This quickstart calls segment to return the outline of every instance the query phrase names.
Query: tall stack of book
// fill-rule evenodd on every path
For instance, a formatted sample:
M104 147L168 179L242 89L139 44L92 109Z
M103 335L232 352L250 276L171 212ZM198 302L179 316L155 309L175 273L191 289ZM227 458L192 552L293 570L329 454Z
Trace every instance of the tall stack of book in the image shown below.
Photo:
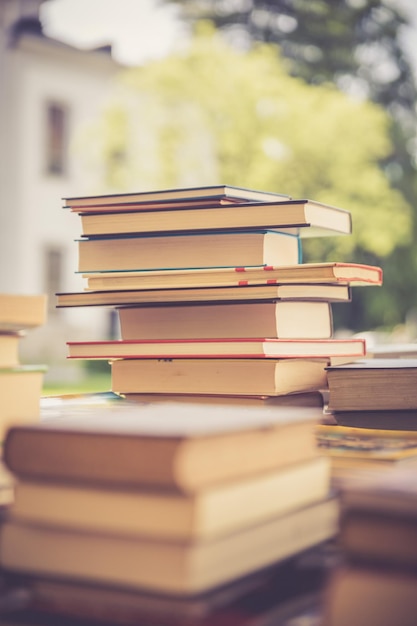
M251 623L229 599L244 598L249 580L327 541L337 533L338 501L330 495L329 461L318 451L313 428L322 415L321 389L327 386L326 367L334 359L345 361L365 355L364 340L333 338L331 301L349 301L351 284L382 284L380 268L346 263L301 264L301 236L351 233L350 213L313 202L247 190L223 187L165 191L128 196L67 199L67 206L82 218L83 238L79 243L79 268L88 282L84 292L58 294L58 306L117 306L122 340L98 342L68 342L70 358L111 360L113 391L135 402L112 403L110 410L78 414L72 405L69 417L10 430L5 446L6 464L17 480L16 501L0 534L0 558L3 569L28 577L34 605L98 618L123 614L124 623L193 624L206 623ZM200 599L199 619L186 620ZM86 584L96 602L86 599Z
M395 625L412 626L416 623L417 605L417 578L416 574L417 558L417 501L416 472L407 470L393 470L387 473L364 477L346 483L342 492L340 544L345 558L343 566L339 566L332 574L326 586L324 607L323 626L389 626Z
M1 447L7 429L14 424L33 422L39 420L41 391L43 382L43 376L46 368L43 366L22 364L20 357L20 344L28 330L32 329L44 324L46 317L46 295L33 295L1 293L0 298L0 388L1 406L0 437ZM6 504L11 501L13 493L10 476L3 466L0 453L0 504Z
M117 308L122 338L117 341L68 343L70 358L110 360L112 365L112 390L133 399L138 394L172 394L239 397L266 397L315 392L327 386L325 367L331 363L355 359L365 355L365 342L358 338L335 339L333 335L331 301L349 301L351 284L382 284L381 268L350 263L302 264L301 237L351 233L351 216L347 211L308 200L294 200L282 195L230 187L220 186L143 193L66 199L66 207L81 216L82 238L78 243L79 269L87 280L85 292L58 294L58 306L110 305Z

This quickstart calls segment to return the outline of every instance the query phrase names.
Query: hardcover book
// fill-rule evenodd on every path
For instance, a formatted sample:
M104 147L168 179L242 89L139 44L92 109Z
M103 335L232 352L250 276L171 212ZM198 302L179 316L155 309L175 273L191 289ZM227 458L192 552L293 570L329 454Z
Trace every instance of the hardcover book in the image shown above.
M137 233L153 233L219 230L284 229L290 229L295 234L305 237L351 233L351 217L349 212L338 208L309 200L284 200L280 199L276 202L239 203L219 206L192 208L174 208L154 210L122 211L96 213L82 213L81 218L82 234L86 236Z
M380 267L350 263L298 263L276 267L272 266L217 268L147 271L122 271L84 272L83 277L87 279L87 289L155 289L217 287L224 286L273 285L314 285L318 288L327 284L364 285L373 284L378 286L382 284L382 271Z
M179 201L181 202L187 199L194 201L198 203L203 199L215 199L219 200L231 198L232 200L257 201L270 201L287 200L290 196L273 192L249 189L235 186L221 184L217 185L183 188L162 189L118 194L111 194L92 196L88 196L68 197L64 198L65 206L77 209L97 206L95 205L103 206L131 202L138 202Z
M78 272L125 270L146 270L223 267L275 265L289 265L299 263L301 250L299 237L293 235L272 231L253 231L246 232L226 232L183 234L174 234L162 236L114 236L90 238L78 241Z
M342 357L349 359L363 357L365 353L365 343L363 339L291 339L257 338L223 338L219 339L199 339L129 340L103 341L73 341L67 342L68 350L68 358L97 359L119 359L162 358L166 359L185 358L243 359L250 358L258 359L267 358L277 359L302 358L319 358Z
M204 302L255 302L297 299L298 300L322 300L340 302L349 302L351 298L351 291L348 285L342 284L285 284L279 285L267 283L263 285L250 285L242 284L238 286L191 288L155 289L112 290L57 293L57 307L86 306L98 306L102 305L113 306L144 304L151 304Z
M237 406L230 405L216 406L176 402L166 403L163 408L156 402L141 406L121 401L116 401L92 408L81 403L79 412L76 404L56 409L38 424L13 426L8 432L4 446L4 460L7 468L21 479L37 480L50 479L87 485L117 486L127 488L145 486L192 492L202 487L239 479L317 457L318 453L312 426L319 420L322 410L318 407Z

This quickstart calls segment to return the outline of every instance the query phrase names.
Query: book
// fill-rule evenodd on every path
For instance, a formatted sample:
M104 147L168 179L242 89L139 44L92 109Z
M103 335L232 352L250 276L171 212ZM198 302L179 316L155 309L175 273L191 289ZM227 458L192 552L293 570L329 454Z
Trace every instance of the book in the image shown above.
M348 427L354 427L370 429L383 429L393 431L417 431L417 409L398 409L382 410L366 410L334 411L332 414L336 423L341 426Z
M402 567L408 569L415 569L417 562L417 532L416 528L417 514L417 490L415 482L416 471L414 467L398 469L387 473L355 478L345 484L341 496L342 512L340 530L340 543L345 554L352 560L374 564L380 566Z
M315 432L318 445L323 452L335 456L351 456L355 458L380 458L384 459L397 458L398 454L410 452L415 456L417 445L417 431L394 429L384 429L324 424L320 423L315 426Z
M403 626L414 626L417 612L417 596L415 592L417 584L417 578L414 572L367 567L360 567L351 565L339 569L333 573L325 590L321 626L388 626L396 624Z
M162 405L173 402L207 404L220 406L251 406L256 407L267 406L284 407L282 406L304 407L318 407L323 408L324 404L324 400L325 390L317 390L276 396L248 395L214 395L192 394L177 394L155 393L151 394L139 393L126 393L119 396L130 402L145 404L156 403Z
M0 332L0 369L3 368L14 367L20 364L19 355L20 342L23 337L22 332Z
M141 210L124 212L82 213L80 219L83 236L126 234L162 233L215 230L221 230L288 229L302 237L307 237L351 233L351 216L349 212L335 207L309 200L291 200L283 201L280 197L279 201L271 202L240 203L202 208L174 208L145 211Z
M290 299L314 299L341 302L350 302L351 294L349 286L341 284L313 284L307 285L286 284L280 285L266 284L264 285L250 286L242 285L234 287L213 287L176 289L134 290L87 291L56 294L56 304L57 308L76 306L113 306L142 304L146 303L151 304L174 302L233 302L238 301L245 302L250 301L254 302L271 301Z
M338 283L357 286L373 284L378 286L382 284L382 272L380 267L350 263L298 263L276 267L272 266L217 268L149 271L113 271L84 273L83 277L87 279L87 288L96 290L115 289L157 289L219 287L223 286L236 287L259 285L277 285L282 287L288 283L294 289L299 285L298 297L303 297L300 289L305 290L308 298L308 285L322 289L326 284L333 287Z
M174 493L158 490L109 488L105 486L95 487L75 484L20 480L16 485L13 512L14 518L23 522L71 529L113 533L119 535L149 537L150 541L156 538L184 541L211 538L247 527L323 499L328 495L330 476L329 461L323 456L270 471L259 473L244 479L206 488L192 494Z
M119 359L162 358L166 359L187 358L241 359L252 358L258 359L267 358L278 359L297 358L344 357L349 358L363 357L365 353L365 343L363 339L280 339L266 338L177 339L152 340L76 341L67 342L68 353L67 358L71 359Z
M81 215L99 214L121 212L125 213L131 211L135 212L140 211L148 212L153 211L175 209L193 209L211 207L221 207L225 205L232 205L238 203L254 202L254 200L241 199L224 196L205 197L192 198L176 198L168 200L164 199L157 200L124 202L122 198L119 202L113 198L111 204L96 204L88 206L69 205L67 204L62 207L68 209L72 212ZM278 201L281 196L284 201L291 198L278 194L275 197L267 198L266 201Z
M169 394L245 396L276 396L321 390L327 387L326 367L328 359L206 359L185 359L120 359L111 362L111 381L113 392L121 394Z
M312 426L319 420L322 411L320 407L232 406L223 407L179 402L166 403L163 408L157 403L140 406L122 401L117 401L94 407L81 403L79 412L76 403L56 407L38 424L15 426L9 429L4 445L4 461L7 468L20 479L43 480L53 476L54 480L80 484L132 487L146 486L191 492L206 486L239 479L317 457L318 453Z
M42 625L47 626L54 623L60 617L62 621L70 617L107 623L134 626L141 624L163 624L167 626L208 626L212 624L219 626L258 626L262 624L279 624L283 626L290 626L294 617L317 608L320 603L320 596L326 571L317 549L255 572L204 593L189 597L173 596L91 583L46 579L34 576L19 577L19 581L14 583L14 588L20 590L21 603L31 615L39 618L42 613ZM22 610L13 615L22 619Z
M329 366L327 370L329 389L329 410L333 412L337 421L337 411L370 411L412 409L417 409L417 385L415 384L417 372L417 359L364 359L351 363Z
M115 236L88 238L78 240L78 268L79 272L126 270L144 270L222 267L276 265L287 265L300 263L301 257L300 241L297 236L273 231L253 231L246 232L225 232L144 236Z
M0 293L0 331L24 331L31 328L37 327L45 323L47 311L46 312L47 297L43 294L30 295L24 294Z
M2 399L2 407L0 425L0 440L2 442L7 429L11 426L17 423L30 423L35 422L39 419L40 409L40 400L44 374L47 368L43 366L29 365L18 365L18 366L7 368L0 368L0 395Z
M59 579L72 578L76 580L124 586L134 589L147 589L179 596L201 593L222 584L288 558L330 539L336 535L338 523L338 502L336 498L330 498L279 516L273 517L262 523L206 541L184 542L174 542L93 532L75 532L61 528L24 524L10 518L3 524L0 539L3 569L7 571L41 575Z
M118 313L121 338L125 340L144 339L197 338L232 338L264 336L278 338L331 338L333 329L332 322L332 311L329 303L322 301L297 301L293 300L268 303L226 303L222 304L206 303L191 305L169 305L119 308Z
M221 184L217 185L183 188L177 188L152 190L128 193L70 197L63 198L65 207L76 208L94 207L95 205L104 206L114 204L133 202L144 202L171 201L176 200L182 202L187 199L191 200L198 203L203 199L214 199L221 200L230 198L233 199L249 201L276 201L280 199L287 200L289 196L278 193L244 188L235 186Z

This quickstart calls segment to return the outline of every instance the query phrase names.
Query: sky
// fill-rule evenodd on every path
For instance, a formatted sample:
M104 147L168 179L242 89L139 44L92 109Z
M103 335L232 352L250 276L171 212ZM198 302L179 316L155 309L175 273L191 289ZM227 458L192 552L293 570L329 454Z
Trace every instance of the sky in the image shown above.
M162 0L47 0L42 6L42 18L46 34L70 44L84 48L88 48L112 43L114 57L118 62L128 65L139 65L151 60L165 56L183 41L186 34L179 18L179 6ZM415 26L405 33L405 46L417 72L417 0L390 0L401 6L409 15Z
M118 62L129 65L140 65L150 60L163 57L178 45L185 34L178 16L179 10L177 6L155 0L49 0L42 5L41 16L46 34L69 44L84 48L90 48L112 43L114 57Z

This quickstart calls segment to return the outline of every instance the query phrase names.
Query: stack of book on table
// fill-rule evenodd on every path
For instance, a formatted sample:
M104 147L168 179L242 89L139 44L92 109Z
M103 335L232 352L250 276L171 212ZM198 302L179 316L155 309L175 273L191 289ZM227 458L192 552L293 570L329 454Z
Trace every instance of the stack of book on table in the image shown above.
M250 592L277 577L277 566L333 538L337 531L338 503L329 490L329 462L317 450L313 430L320 409L311 407L223 406L220 412L217 406L170 402L163 405L119 402L78 415L73 403L56 418L36 424L10 428L5 443L5 463L16 480L15 500L0 530L0 560L3 571L14 574L29 591L30 609L61 612L130 623L187 623L187 613L197 625L213 611L231 611L230 604ZM285 598L276 592L275 611ZM294 596L297 587L287 590Z
M206 623L222 623L208 615L225 595L225 586L235 585L234 598L245 596L243 580L293 559L333 537L337 531L338 503L330 494L330 462L317 447L314 428L324 414L321 391L327 387L327 366L365 356L365 341L355 338L333 338L331 302L349 302L353 285L381 285L381 268L351 263L302 264L301 237L350 234L351 221L349 212L310 201L293 200L281 195L221 186L124 195L66 199L66 206L83 220L78 269L88 281L84 292L56 294L58 307L106 306L118 312L121 338L115 341L68 341L68 356L73 359L103 359L111 362L111 391L123 398L106 410L48 420L36 427L12 428L5 443L6 463L17 479L16 500L0 535L0 559L4 570L28 577L34 604L74 611L81 605L90 616L96 609L84 599L83 585L88 583L92 598L102 599L103 612L113 616L123 606L135 606L133 621L185 624L184 615L154 607L185 606L203 596ZM149 593L158 600L147 604ZM133 590L136 600L125 600Z
M412 626L416 623L417 607L417 569L417 492L415 471L397 469L386 473L359 477L346 483L341 494L341 526L339 540L346 561L331 573L325 592L323 626L390 626L394 625Z
M21 294L0 293L0 384L1 406L0 437L1 446L8 427L14 424L38 421L40 412L40 402L45 366L22 364L20 357L20 345L27 331L42 325L46 319L46 296ZM7 504L11 501L13 493L10 477L0 461L0 505Z
M335 482L357 471L380 471L400 465L414 467L417 472L417 359L403 358L371 358L357 361L353 363L328 367L329 401L328 406L329 414L334 418L334 424L319 424L316 428L317 440L322 450L330 455Z

